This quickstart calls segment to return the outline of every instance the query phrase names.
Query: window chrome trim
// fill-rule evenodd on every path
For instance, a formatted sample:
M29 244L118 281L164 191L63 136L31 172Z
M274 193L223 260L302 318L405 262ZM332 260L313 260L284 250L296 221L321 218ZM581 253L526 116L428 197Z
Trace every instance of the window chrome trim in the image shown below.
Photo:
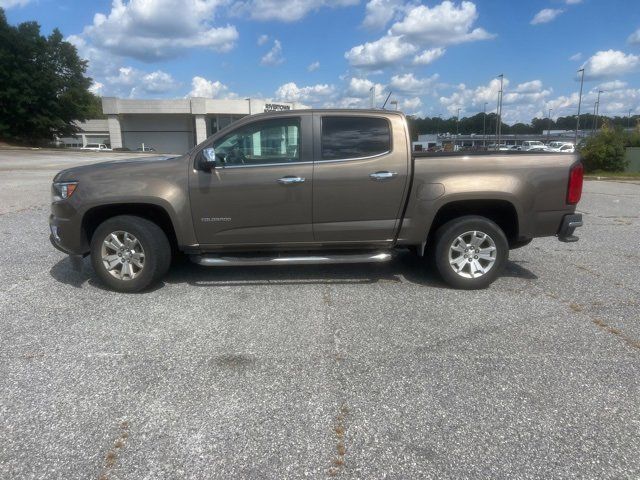
M348 158L336 159L320 159L315 161L315 163L343 162L362 160L374 159L383 156L391 154L393 150L389 150L384 152L373 155L368 156Z
M315 163L312 161L297 162L272 163L261 164L251 165L232 165L226 166L224 165L216 166L216 169L223 169L221 170L227 169L250 168L262 167L277 166L285 166L306 165Z

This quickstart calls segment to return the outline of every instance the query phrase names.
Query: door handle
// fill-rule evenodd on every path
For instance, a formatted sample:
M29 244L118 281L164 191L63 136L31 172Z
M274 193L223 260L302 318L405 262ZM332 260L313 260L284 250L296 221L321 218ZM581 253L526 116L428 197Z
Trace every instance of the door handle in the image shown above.
M389 171L380 171L372 173L369 176L372 180L377 181L383 181L392 179L398 175L397 172Z
M280 178L276 181L281 184L286 185L301 183L305 182L306 179L304 177L290 176L287 176Z

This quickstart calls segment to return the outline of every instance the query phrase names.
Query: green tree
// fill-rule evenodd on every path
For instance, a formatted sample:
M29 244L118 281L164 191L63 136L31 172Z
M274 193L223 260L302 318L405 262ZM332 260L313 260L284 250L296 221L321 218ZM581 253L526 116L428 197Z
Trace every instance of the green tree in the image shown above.
M78 129L71 123L75 120L85 120L95 111L96 97L88 90L93 80L85 76L87 63L79 58L75 47L64 40L60 31L56 29L47 37L41 35L39 25L35 22L26 22L14 27L8 24L4 10L0 7L0 138L28 143L40 143L51 140L55 135L62 136L74 133Z
M625 145L626 139L624 134L618 129L610 128L606 122L602 129L595 135L587 139L581 151L586 172L601 171L618 172L624 170L627 165L625 159Z

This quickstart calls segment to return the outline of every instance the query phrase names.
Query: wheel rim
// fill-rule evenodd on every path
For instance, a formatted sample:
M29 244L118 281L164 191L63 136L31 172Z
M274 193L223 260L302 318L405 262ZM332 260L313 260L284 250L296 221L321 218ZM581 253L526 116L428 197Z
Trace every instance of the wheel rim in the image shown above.
M101 256L105 269L114 277L120 280L128 281L138 277L144 268L145 260L144 250L140 242L133 234L123 231L115 231L106 236L102 243L101 252Z
M455 238L450 247L449 252L449 263L454 272L463 278L472 279L479 278L487 274L493 267L497 258L497 249L494 240L486 233L479 231L468 231Z

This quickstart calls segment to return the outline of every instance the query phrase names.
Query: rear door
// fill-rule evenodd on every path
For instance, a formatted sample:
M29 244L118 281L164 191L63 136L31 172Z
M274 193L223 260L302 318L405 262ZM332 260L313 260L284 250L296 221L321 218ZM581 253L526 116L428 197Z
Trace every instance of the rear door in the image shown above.
M310 114L280 115L243 124L212 142L216 155L220 160L220 164L210 171L194 168L191 173L190 192L194 226L199 243L204 246L221 247L268 245L305 244L313 242L312 221L312 181L313 171L311 135L311 124L312 118Z
M313 227L315 240L324 243L351 244L387 244L393 241L400 217L408 183L410 158L403 118L370 112L366 114L340 113L313 113L314 135Z

